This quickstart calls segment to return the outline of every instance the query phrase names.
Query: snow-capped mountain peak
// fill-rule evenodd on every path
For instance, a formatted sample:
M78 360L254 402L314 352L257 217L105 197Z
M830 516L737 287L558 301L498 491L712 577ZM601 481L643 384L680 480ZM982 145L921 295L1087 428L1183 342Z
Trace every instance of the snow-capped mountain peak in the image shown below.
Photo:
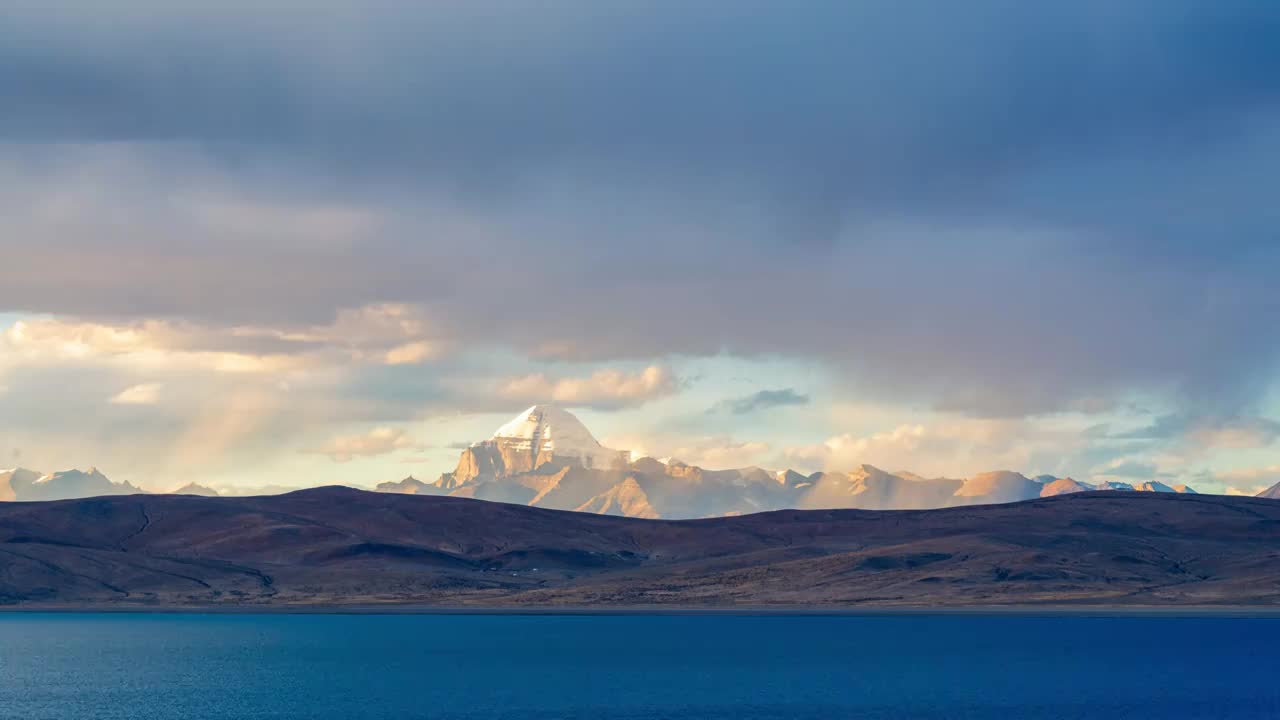
M604 448L579 419L567 411L553 405L534 405L499 428L489 440L512 450L531 452L536 456L544 453L549 456L578 459L584 466L605 468L629 461L629 452Z

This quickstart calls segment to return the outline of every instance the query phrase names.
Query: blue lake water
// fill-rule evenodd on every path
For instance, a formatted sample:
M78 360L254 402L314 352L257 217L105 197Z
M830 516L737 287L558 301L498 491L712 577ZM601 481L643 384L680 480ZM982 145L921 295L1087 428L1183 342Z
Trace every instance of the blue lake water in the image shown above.
M918 616L840 617L749 616L243 615L0 614L0 718L44 719L293 718L336 720L427 718L447 720L544 719L747 719L920 718L1025 720L1075 718L1280 718L1280 619Z

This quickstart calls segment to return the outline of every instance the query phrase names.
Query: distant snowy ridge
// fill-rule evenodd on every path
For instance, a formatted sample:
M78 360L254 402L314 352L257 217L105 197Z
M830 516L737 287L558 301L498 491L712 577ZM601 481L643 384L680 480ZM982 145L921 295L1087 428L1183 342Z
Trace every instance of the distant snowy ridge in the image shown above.
M377 489L384 492L451 495L561 509L650 518L691 518L731 515L790 508L919 509L1010 502L1095 490L1195 492L1185 486L1172 487L1155 481L1137 486L1111 481L1096 485L1074 479L1040 475L1034 479L1012 471L985 472L968 478L926 478L907 472L891 473L867 464L848 472L819 472L806 475L793 470L771 471L753 467L725 470L708 470L672 459L638 458L632 461L628 453L603 447L577 418L565 410L550 405L535 405L501 426L491 438L464 449L454 470L429 483L410 476L398 482L383 482Z
M120 482L112 481L95 466L84 470L72 469L49 473L43 473L23 468L14 468L0 472L0 501L41 501L75 499L89 497L140 494L145 495L146 491L126 481ZM206 486L190 482L169 494L212 496L220 495L217 491Z
M140 493L140 489L127 482L115 483L96 468L92 467L85 470L75 469L43 474L22 468L17 468L0 473L0 500L25 501L57 500L109 495L122 495Z

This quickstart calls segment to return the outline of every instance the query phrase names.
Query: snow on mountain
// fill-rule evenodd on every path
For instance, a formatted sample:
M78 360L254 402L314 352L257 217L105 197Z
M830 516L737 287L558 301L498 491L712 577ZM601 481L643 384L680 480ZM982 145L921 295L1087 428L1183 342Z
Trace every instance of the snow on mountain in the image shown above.
M1280 499L1280 482L1277 482L1276 484L1265 490L1264 490L1255 497L1273 499Z
M630 463L630 451L619 451L606 448L600 444L585 426L572 414L555 406L545 405L534 405L502 426L495 433L489 441L512 451L530 453L536 457L544 454L553 457L577 459L586 468L608 469Z
M1175 493L1180 491L1164 483L1157 481L1148 481L1135 486L1134 490L1145 492L1152 492Z
M141 493L140 489L127 482L116 483L110 480L95 467L84 470L74 469L41 475L29 482L13 483L12 478L9 484L15 499L21 501L57 500L110 495L121 495Z

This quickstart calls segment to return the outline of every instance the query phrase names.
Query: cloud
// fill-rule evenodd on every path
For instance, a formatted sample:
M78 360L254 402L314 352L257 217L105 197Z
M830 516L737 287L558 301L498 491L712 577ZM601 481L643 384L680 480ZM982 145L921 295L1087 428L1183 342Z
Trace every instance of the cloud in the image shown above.
M1230 496L1236 496L1255 497L1269 487L1265 485L1242 489L1232 486L1226 488L1223 494Z
M1264 419L1255 419L1249 422L1197 429L1192 435L1193 439L1208 448L1244 449L1266 447L1272 445L1280 435L1280 423Z
M412 456L399 459L397 462L401 464L406 464L419 465L432 463L434 459L429 457L421 456Z
M1151 479L1167 476L1153 463L1121 456L1103 465L1094 468L1091 472L1092 476L1144 479Z
M244 486L244 485L225 483L212 483L207 486L215 490L222 496L249 496L276 495L295 491L306 488L306 485L283 485L277 484Z
M666 456L694 465L710 469L724 469L739 468L753 465L761 461L770 451L771 447L768 443L759 441L738 442L722 437L708 437L695 439L670 449Z
M396 365L421 363L442 353L440 344L421 338L430 331L418 308L400 304L378 304L338 311L334 320L324 325L274 326L220 326L150 319L111 323L62 318L42 318L16 321L0 335L0 345L11 353L10 362L43 365L54 363L113 362L135 368L191 368L215 372L272 374L318 367L358 363Z
M88 2L70 16L33 2L5 8L0 28L0 134L0 212L6 219L6 275L0 307L63 317L174 318L211 326L295 327L326 322L342 309L389 303L421 307L450 341L582 361L651 363L666 355L787 353L820 360L861 396L1003 418L1076 408L1131 391L1165 392L1196 412L1243 412L1272 377L1280 340L1258 330L1277 306L1274 202L1265 189L1280 136L1274 79L1280 58L1273 36L1280 9L1259 3L1140 0L1121 9L1101 0L1052 7L988 0L928 11L823 0L800 12L758 1L724 7L662 0L604 13L582 0L534 9L378 0L370 13L352 0L325 0L301 23L247 3L157 3L129 0L106 14ZM370 353L385 360L393 347L435 338L410 338Z
M148 383L132 386L122 391L111 398L110 403L121 405L153 405L158 403L163 384L159 383Z
M423 449L425 446L412 440L403 429L388 427L378 427L361 434L343 435L333 437L321 447L306 451L311 453L326 455L336 462L343 463L349 462L357 457L377 456L391 453L404 449Z
M1254 467L1241 468L1213 473L1211 479L1225 486L1225 493L1229 495L1241 495L1254 496L1280 483L1280 465L1270 465Z
M834 436L819 444L787 448L785 454L792 461L807 467L819 467L830 468L833 464L853 467L864 462L872 464L874 458L883 458L900 454L911 455L918 451L927 431L923 425L900 425L892 430L859 437L849 433Z
M1203 449L1243 449L1268 447L1280 437L1280 422L1262 417L1238 416L1227 417L1167 415L1158 418L1151 425L1113 436L1118 438L1163 440L1178 439L1187 441Z
M927 423L903 423L888 430L866 434L844 433L832 436L820 443L783 448L782 461L802 469L847 471L862 464L871 464L893 471L909 471L928 476L962 477L997 469L1012 469L1032 473L1063 473L1095 450L1084 435L1083 428L1042 424L1031 420L979 419L940 415Z
M22 333L0 329L0 376L9 389L0 431L40 455L38 432L73 414L102 452L118 445L118 433L152 433L156 449L189 426L216 432L174 447L174 462L219 448L260 455L354 423L389 423L432 412L493 409L498 400L552 401L615 409L675 394L679 381L646 383L634 369L707 359L779 357L818 369L814 400L849 399L914 411L863 427L832 425L811 434L834 439L799 452L824 467L863 457L945 474L998 466L1091 469L1123 456L1169 469L1149 453L1203 454L1273 446L1277 433L1264 402L1280 368L1280 335L1264 331L1280 306L1278 209L1268 185L1280 147L1280 6L1241 0L1038 3L986 0L930 8L818 0L799 13L778 3L637 2L604 14L586 0L534 5L318 0L302 18L246 1L100 4L4 3L0 18L0 216L5 218L0 310L24 317ZM92 426L104 394L144 382L166 383L154 428ZM1136 397L1175 419L1143 435L1087 437L1055 425L1060 416L1119 414ZM785 388L796 380L773 377L748 387Z
M673 394L678 389L678 380L669 369L659 366L650 366L635 374L615 369L599 370L584 378L568 378L552 379L542 372L509 379L499 387L499 396L509 399L532 403L549 402L570 406L613 409L638 405Z
M387 351L385 355L385 363L389 365L410 365L419 364L437 355L437 349L428 342L421 341L398 346Z
M763 390L748 396L723 402L713 408L712 412L725 409L734 414L742 415L766 409L785 406L804 405L810 402L809 396L797 392L790 387L777 390Z
M213 330L153 320L126 323L117 325L52 318L18 321L5 330L0 342L11 354L10 363L46 366L56 363L112 362L134 368L196 368L214 372L237 373L273 373L304 366L307 360L299 353L286 351L287 341L246 329Z
M1275 481L1280 481L1280 465L1265 466L1235 469L1216 473L1214 478L1226 482L1255 481L1265 484L1270 484Z

